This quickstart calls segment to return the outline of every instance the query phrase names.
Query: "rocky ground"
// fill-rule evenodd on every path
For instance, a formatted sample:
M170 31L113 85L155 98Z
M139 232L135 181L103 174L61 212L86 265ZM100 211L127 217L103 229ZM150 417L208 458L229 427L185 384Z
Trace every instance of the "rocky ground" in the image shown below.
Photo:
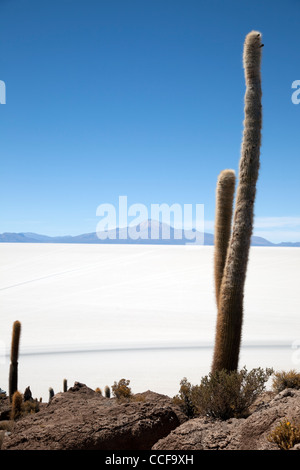
M277 445L268 441L268 434L284 419L300 423L300 390L287 389L276 395L269 392L263 394L252 407L251 414L247 418L222 421L201 417L188 419L169 397L150 391L134 395L130 400L120 400L116 398L106 398L82 384L76 382L67 392L56 394L49 403L42 403L37 413L27 415L15 421L9 420L9 411L10 407L8 399L0 399L0 434L1 450L169 450L280 450ZM300 450L300 444L296 444L292 450Z

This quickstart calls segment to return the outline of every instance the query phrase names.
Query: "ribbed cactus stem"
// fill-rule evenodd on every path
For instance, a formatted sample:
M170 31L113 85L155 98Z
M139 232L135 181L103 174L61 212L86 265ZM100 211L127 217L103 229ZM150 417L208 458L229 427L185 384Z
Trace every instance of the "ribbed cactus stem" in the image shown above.
M215 224L214 247L214 263L216 302L218 306L220 288L226 259L228 246L231 234L233 204L235 185L235 174L234 170L223 170L218 177L216 193L216 207Z
M252 31L245 38L243 60L244 64L246 85L244 130L239 169L239 182L237 191L232 233L229 245L219 297L214 357L212 367L213 371L224 369L228 371L237 370L239 357L243 318L244 289L251 239L253 228L254 206L256 191L256 183L258 178L261 138L262 114L261 95L262 97L260 69L262 45L260 32Z
M19 346L21 330L21 324L18 320L13 323L12 335L11 350L10 362L9 379L9 396L11 401L13 394L17 391L18 385L18 364Z

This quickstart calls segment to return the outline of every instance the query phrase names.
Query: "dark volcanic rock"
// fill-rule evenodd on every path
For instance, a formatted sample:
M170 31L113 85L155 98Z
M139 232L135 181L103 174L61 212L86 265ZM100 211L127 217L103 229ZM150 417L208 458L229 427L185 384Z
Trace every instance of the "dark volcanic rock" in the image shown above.
M146 450L151 448L155 442L169 434L175 428L184 422L186 418L172 402L172 398L149 391L134 395L132 399L125 401L121 401L115 398L107 398L80 383L76 383L66 392L56 394L46 406L42 407L38 413L26 416L15 422L12 433L5 436L1 450L126 450L130 449L139 450Z

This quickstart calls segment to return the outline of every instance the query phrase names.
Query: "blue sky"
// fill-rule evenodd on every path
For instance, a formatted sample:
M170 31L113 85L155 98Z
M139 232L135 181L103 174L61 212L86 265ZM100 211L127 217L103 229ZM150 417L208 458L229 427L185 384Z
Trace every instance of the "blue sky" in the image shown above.
M242 51L245 34L254 29L262 32L264 45L262 67L263 99L263 131L260 172L255 207L255 233L272 241L300 241L299 176L300 172L299 141L300 106L292 103L292 82L300 79L300 1L244 0L104 0L0 0L0 79L6 84L6 105L0 105L1 166L0 177L0 232L33 232L51 235L72 235L96 231L98 205L105 203L118 205L119 196L127 195L128 204L141 203L150 208L151 204L204 204L206 231L212 232L215 209L215 190L218 173L225 168L238 169L243 126L244 74L242 66Z

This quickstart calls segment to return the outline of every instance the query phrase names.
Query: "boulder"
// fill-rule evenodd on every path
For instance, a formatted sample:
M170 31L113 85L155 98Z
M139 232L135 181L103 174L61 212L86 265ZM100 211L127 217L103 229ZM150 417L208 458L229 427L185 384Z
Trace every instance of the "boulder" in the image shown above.
M66 392L62 392L57 394L35 414L27 415L15 422L11 433L4 437L1 450L143 450L150 450L154 443L167 435L187 419L178 407L174 405L171 398L151 391L133 395L132 399L122 400L115 398L107 398L78 382Z

